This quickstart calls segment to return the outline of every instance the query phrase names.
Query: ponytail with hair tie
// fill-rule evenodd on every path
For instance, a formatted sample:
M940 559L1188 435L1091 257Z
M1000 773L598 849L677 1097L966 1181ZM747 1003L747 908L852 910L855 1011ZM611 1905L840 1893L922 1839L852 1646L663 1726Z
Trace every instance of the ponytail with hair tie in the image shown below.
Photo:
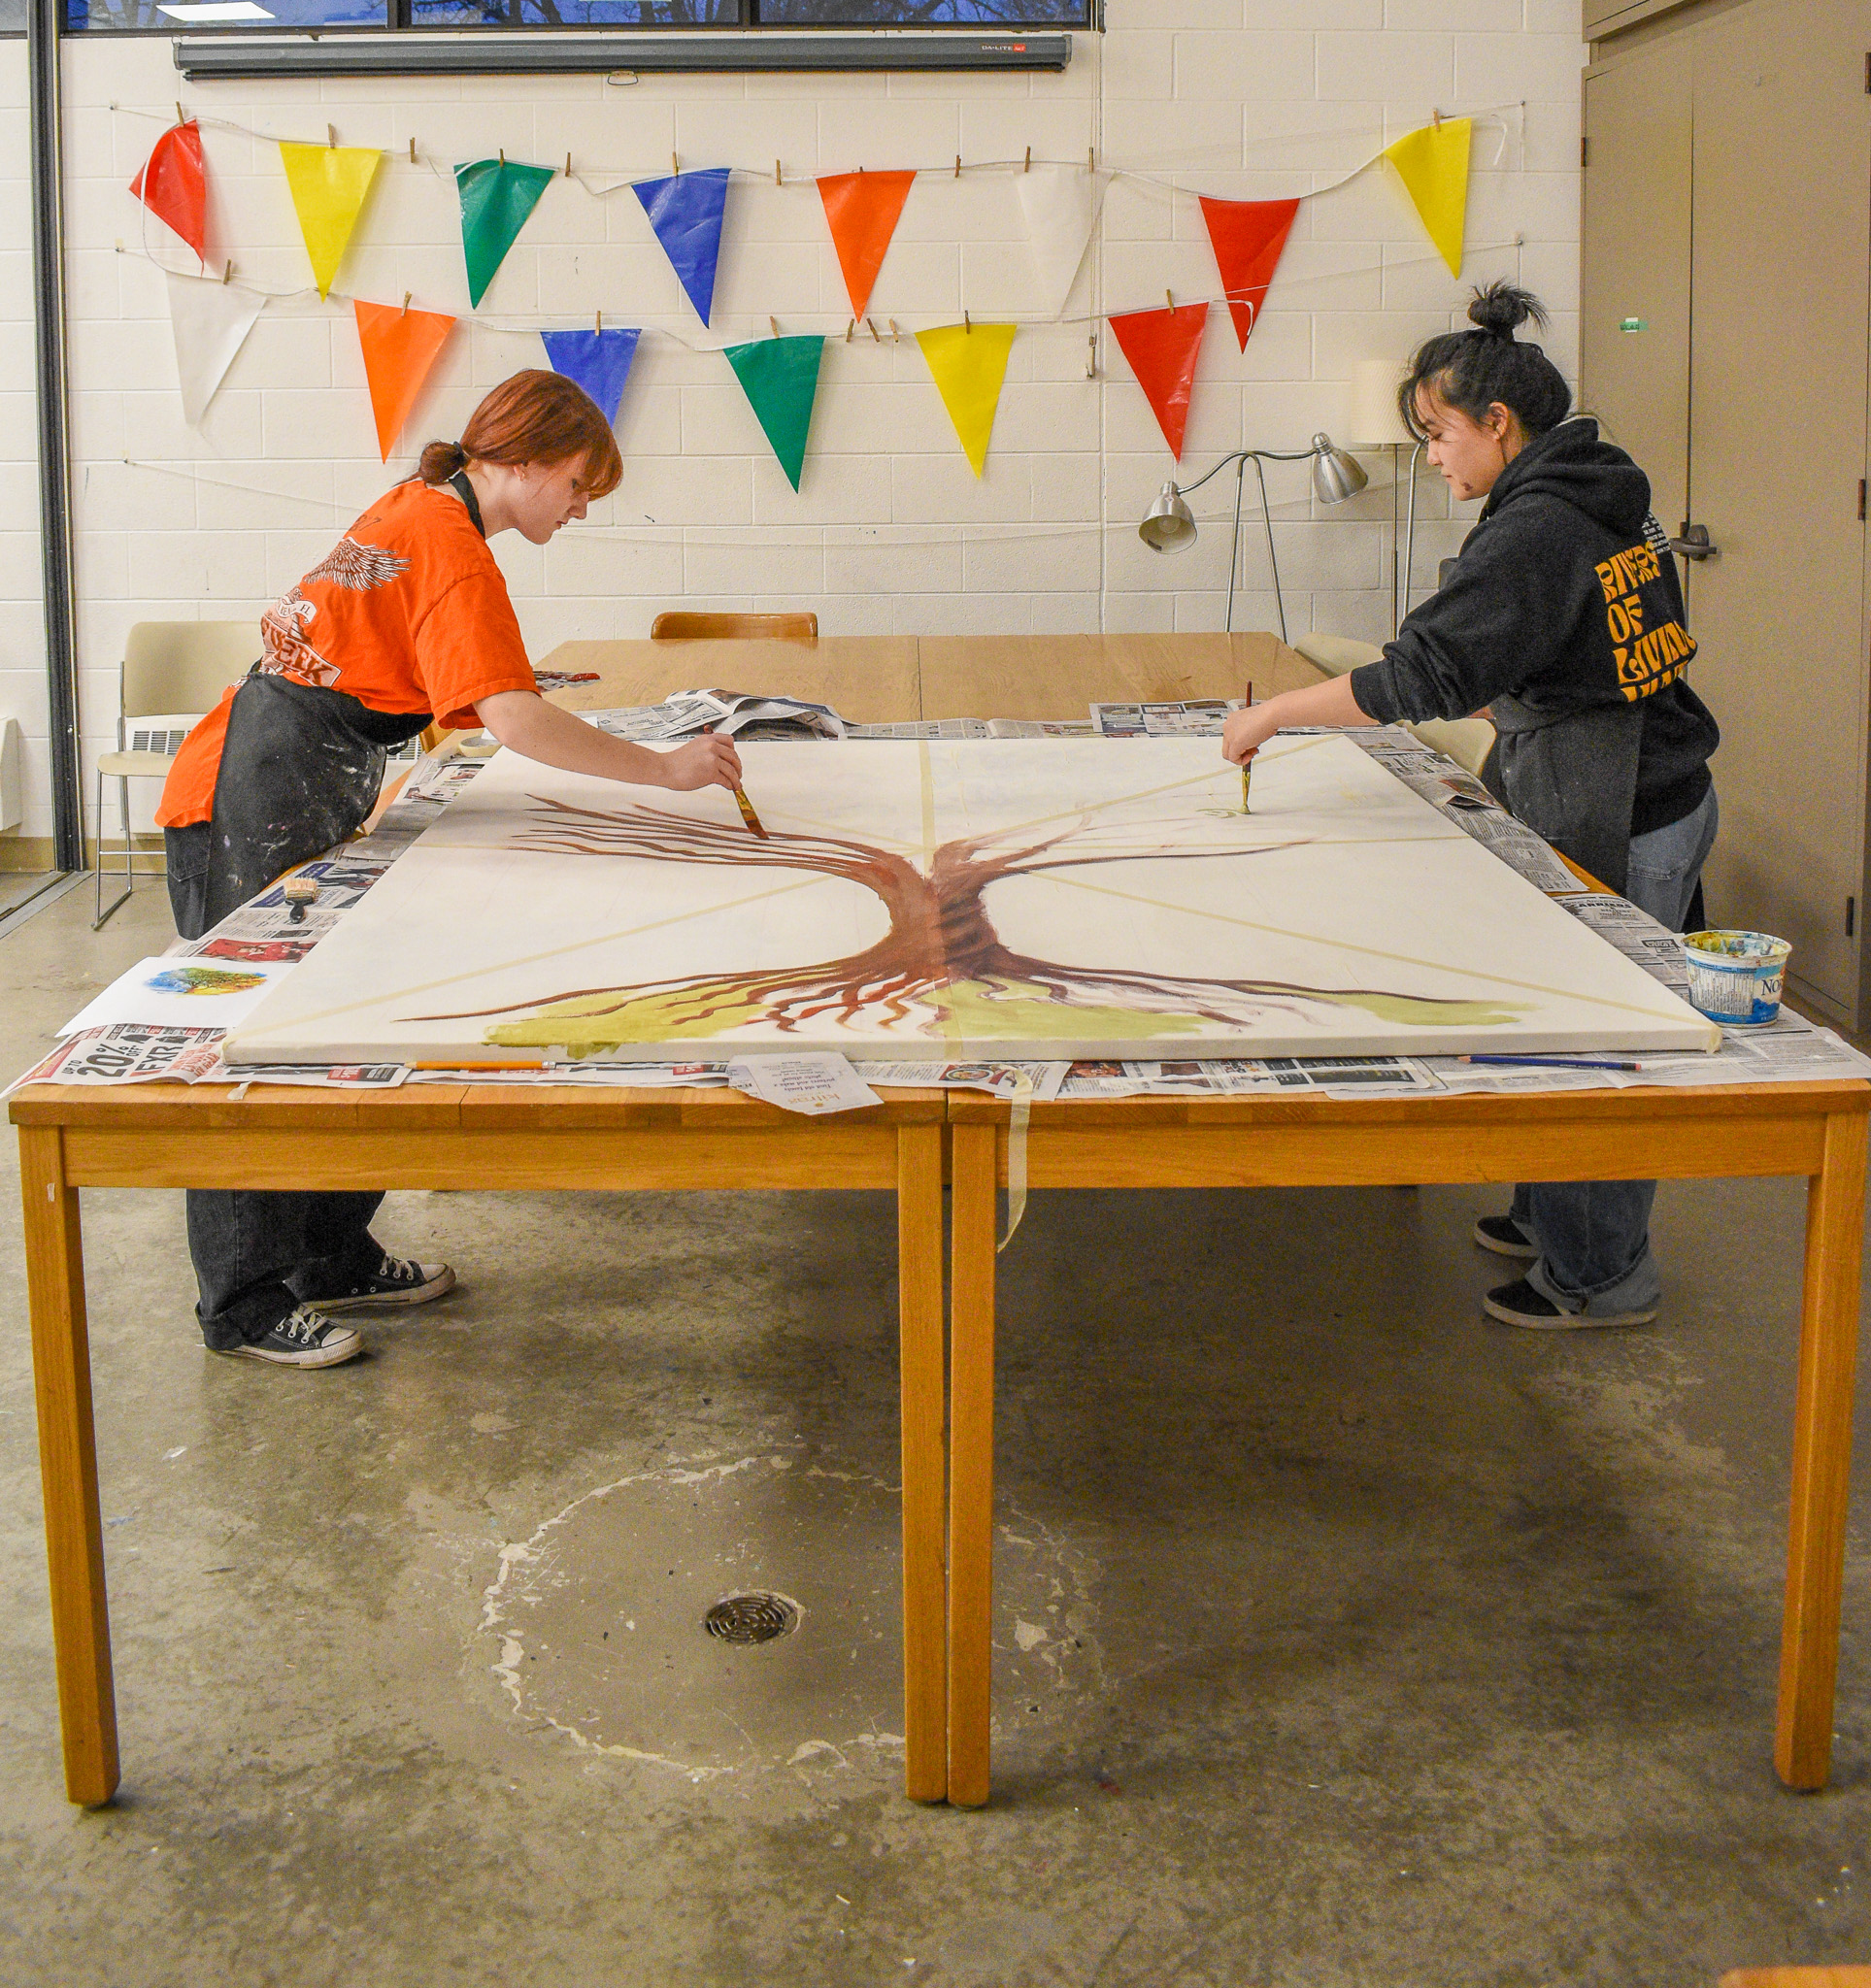
M1535 343L1519 341L1514 334L1525 322L1544 329L1548 315L1533 294L1502 280L1475 291L1467 314L1475 329L1442 334L1425 342L1416 353L1398 395L1398 408L1405 425L1421 440L1424 433L1417 405L1420 390L1477 421L1485 420L1490 406L1503 405L1518 416L1529 437L1546 433L1566 419L1571 410L1571 394L1562 375Z
M432 441L424 447L419 460L418 473L420 480L426 484L437 485L447 481L465 468L469 458L459 442Z

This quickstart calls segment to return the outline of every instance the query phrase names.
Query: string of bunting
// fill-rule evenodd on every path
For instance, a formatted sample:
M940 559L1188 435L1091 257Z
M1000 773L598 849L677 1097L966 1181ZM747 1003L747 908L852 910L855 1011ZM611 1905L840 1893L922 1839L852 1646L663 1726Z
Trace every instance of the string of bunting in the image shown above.
M1210 300L1065 318L1111 179L1153 177L1032 158L993 164L1013 173L1022 222L1051 324L1108 321L1175 457L1180 460ZM1234 331L1244 352L1273 282L1302 199L1320 198L1378 163L1390 170L1452 276L1460 274L1475 116L1434 116L1328 187L1278 200L1240 201L1196 194ZM233 282L230 261L217 282L206 269L207 173L199 119L177 107L177 120L158 137L129 190L152 217L191 250L199 273L165 267L184 417L197 426L266 304L304 292L268 292ZM275 138L318 298L327 302L386 155L379 148L342 147L328 125L325 145ZM730 187L740 168L687 169L674 156L667 177L618 180L598 196L630 187L701 325L710 327ZM447 314L413 309L407 293L400 307L351 297L381 450L387 461L458 321ZM851 305L847 343L861 323L881 341L869 302L921 168L817 176L816 185ZM771 338L719 346L792 488L799 489L826 340L822 334L784 336L770 318ZM975 476L982 477L1019 319L978 323L965 312L962 322L914 334ZM478 311L504 260L560 169L508 160L504 153L453 166L470 311ZM599 312L591 331L539 329L549 365L582 384L615 423L644 326L605 328ZM590 188L568 155L562 174ZM411 143L408 162L436 169Z

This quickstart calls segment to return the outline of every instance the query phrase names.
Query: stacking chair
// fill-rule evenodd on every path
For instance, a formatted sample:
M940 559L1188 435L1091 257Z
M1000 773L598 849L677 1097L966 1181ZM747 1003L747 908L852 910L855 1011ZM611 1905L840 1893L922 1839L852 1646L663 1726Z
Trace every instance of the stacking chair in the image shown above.
M95 821L97 842L95 931L133 894L134 845L129 808L129 780L166 778L186 729L136 729L136 720L150 716L205 712L217 704L227 685L243 677L259 656L261 644L257 620L235 621L139 622L128 630L121 665L117 749L98 756ZM124 850L123 890L107 908L103 901L105 875L103 837L104 784L107 778L118 781Z
M752 638L818 640L819 624L816 613L756 613L667 612L656 615L651 630L652 639L663 641Z

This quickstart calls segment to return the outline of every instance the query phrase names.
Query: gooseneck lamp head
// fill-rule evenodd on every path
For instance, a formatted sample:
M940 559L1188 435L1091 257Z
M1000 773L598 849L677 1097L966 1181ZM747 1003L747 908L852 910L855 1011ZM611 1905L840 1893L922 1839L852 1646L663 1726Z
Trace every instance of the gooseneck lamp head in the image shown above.
M1158 552L1186 550L1194 544L1198 534L1195 520L1176 482L1167 480L1139 526L1140 535L1146 544Z
M1315 433L1312 445L1314 492L1324 505L1336 505L1364 489L1368 482L1367 475L1352 455L1334 446L1327 434Z

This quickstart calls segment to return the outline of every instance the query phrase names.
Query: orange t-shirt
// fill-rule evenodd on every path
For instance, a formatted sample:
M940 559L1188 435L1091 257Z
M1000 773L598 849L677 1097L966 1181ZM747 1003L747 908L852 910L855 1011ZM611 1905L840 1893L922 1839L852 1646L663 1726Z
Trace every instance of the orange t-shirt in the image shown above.
M262 671L349 694L374 712L433 714L445 729L476 728L475 702L499 692L538 689L502 574L463 504L451 491L413 480L394 487L357 520L330 555L267 611L261 620ZM185 826L210 820L233 688L190 732L167 779L156 819L158 826Z

